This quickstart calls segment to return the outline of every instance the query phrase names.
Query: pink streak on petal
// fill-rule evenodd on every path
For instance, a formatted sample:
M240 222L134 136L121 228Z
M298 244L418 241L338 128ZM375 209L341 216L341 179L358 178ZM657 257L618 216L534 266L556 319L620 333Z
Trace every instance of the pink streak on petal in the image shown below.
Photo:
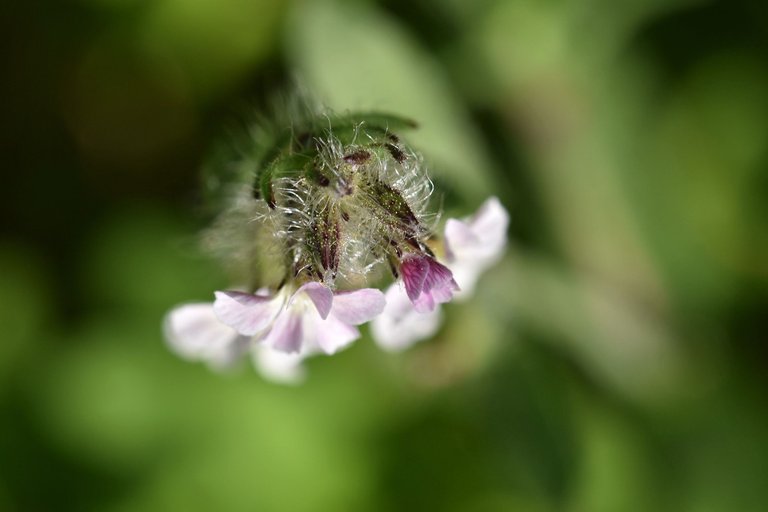
M426 256L414 255L406 255L401 262L400 269L408 297L413 301L417 300L422 292L424 283L428 273L429 267Z
M367 288L346 292L341 292L334 295L332 313L337 318L346 324L355 325L359 325L369 321L379 315L384 310L385 302L384 294L379 290L371 288Z
M429 256L423 255L406 255L401 262L401 270L407 294L418 312L428 312L433 310L436 303L442 303L451 300L454 291L458 291L458 286L453 278L451 271L446 267Z
M422 297L428 296L429 300L421 300L422 298L414 302L415 309L421 312L432 311L437 303L442 303L450 301L453 296L453 292L458 290L458 286L453 278L451 271L446 267L433 259L429 258L427 261L429 266L429 270L423 286L423 292Z
M215 291L216 299L213 306L214 311L220 321L246 336L253 336L268 327L282 305L272 297L256 295L233 291Z
M431 291L431 294L436 303L444 303L448 302L452 300L454 291L458 291L458 286L455 285L455 281L451 280L451 282L443 286L436 288Z
M326 286L317 282L308 282L299 288L294 295L294 297L303 292L311 299L314 304L317 311L323 319L327 318L332 308L334 297L332 291Z
M281 313L274 323L271 330L263 339L263 343L267 346L279 351L287 353L295 353L301 351L304 334L302 323L302 314L293 311L289 308Z
M451 271L445 266L433 259L429 258L427 262L429 266L429 270L425 279L423 287L423 291L440 290L447 290L449 293L458 287L454 280Z
M360 334L357 328L342 321L331 314L327 319L318 322L316 335L317 343L323 352L330 355L359 338Z

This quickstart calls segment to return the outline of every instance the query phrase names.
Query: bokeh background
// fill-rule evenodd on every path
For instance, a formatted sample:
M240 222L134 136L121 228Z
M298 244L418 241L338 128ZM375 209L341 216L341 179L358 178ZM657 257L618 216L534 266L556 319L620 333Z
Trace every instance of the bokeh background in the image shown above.
M768 13L762 0L315 0L45 0L7 3L2 9L0 279L0 510L379 511L399 510L568 512L659 511L743 512L768 510ZM472 302L447 306L445 326L435 338L397 356L379 351L367 336L336 357L312 359L306 384L289 388L264 381L246 365L224 376L174 357L163 343L160 325L165 311L181 301L210 300L212 291L229 285L219 269L196 250L196 233L211 219L200 194L199 170L210 147L297 79L334 109L383 109L415 118L421 126L411 139L428 158L450 214L471 213L490 193L499 196L512 214L509 253L484 277Z

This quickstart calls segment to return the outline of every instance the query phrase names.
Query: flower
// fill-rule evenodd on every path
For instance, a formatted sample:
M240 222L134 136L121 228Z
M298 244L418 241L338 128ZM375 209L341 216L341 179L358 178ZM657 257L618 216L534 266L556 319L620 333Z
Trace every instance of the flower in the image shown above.
M192 303L178 306L172 309L166 316L164 322L164 329L165 337L169 346L176 354L185 359L193 361L204 361L215 369L224 369L230 366L240 358L249 348L250 338L242 335L219 321L213 309L213 303Z
M252 342L252 337L242 335L219 320L214 311L213 303L193 303L176 306L165 316L164 329L167 342L172 351L186 360L205 362L212 368L220 371L231 367L242 357L250 351L254 365L264 377L276 382L285 383L298 383L305 377L302 365L303 355L281 353Z
M474 217L462 220L448 219L442 251L433 226L437 216L429 209L434 188L421 155L410 147L400 132L417 127L413 121L384 113L333 113L307 102L304 109L287 105L281 122L264 122L250 128L244 147L229 148L239 155L228 165L208 168L211 195L220 211L213 225L204 234L205 248L220 259L228 271L251 290L281 283L274 292L264 287L253 294L240 291L215 291L215 302L178 305L165 318L165 334L172 349L184 358L206 362L214 368L225 368L246 354L267 378L295 381L303 375L302 359L318 353L334 354L361 336L357 326L372 320L376 340L390 350L400 349L437 332L441 318L440 305L472 291L479 274L498 259L503 249L508 218L497 199L491 197ZM338 283L363 285L371 279L378 279L387 265L398 282L385 293L373 288L334 292Z
M405 289L397 283L390 286L385 295L387 303L383 313L372 321L371 327L374 339L381 348L391 351L404 350L414 343L433 336L439 328L441 317L438 304L451 299L450 294L446 300L439 300L447 296L446 289L457 292L455 298L466 298L470 296L481 273L498 261L503 253L506 243L506 233L509 221L509 215L496 197L490 197L474 215L463 220L447 219L444 238L446 259L444 266L430 258L423 258L443 268L433 272L440 278L433 278L438 283L436 287L422 284L426 281L423 261L415 261L401 268ZM427 309L422 306L430 303L423 297L425 293L436 301L432 308ZM415 301L412 296L418 290L420 294ZM448 287L451 282L455 287ZM452 275L449 281L447 275Z
M496 197L491 197L483 203L474 215L463 220L451 219L447 220L444 233L446 260L447 265L453 273L454 277L461 288L456 298L466 298L470 296L480 275L500 259L506 246L509 215Z
M390 286L385 294L386 304L382 313L371 322L371 332L375 341L382 349L393 352L405 350L415 342L432 337L437 331L440 325L442 315L439 306L427 313L418 313L411 302L403 286L399 282Z
M450 301L454 292L459 289L450 270L430 256L410 253L403 257L400 264L400 270L407 295L417 312L424 313L434 310L436 305L442 303Z
M384 310L384 294L377 289L367 288L353 291L333 293L327 286L317 282L308 282L291 294L284 289L275 296L257 295L234 291L217 291L215 295L214 310L220 321L244 336L252 336L263 345L280 352L291 353L308 353L320 351L331 355L361 336L356 326L372 319Z
M167 313L164 325L166 337L172 350L184 359L207 362L213 369L227 369L249 351L255 365L264 376L274 381L287 383L301 381L304 376L302 363L305 358L320 352L331 354L348 345L361 335L356 327L377 315L384 309L384 294L375 288L333 293L327 286L310 281L291 294L286 288L271 296L262 289L255 294L233 291L217 291L215 303L197 303L178 306Z
M305 368L302 361L311 354L289 354L271 349L257 343L252 346L251 352L253 363L263 377L275 382L289 384L297 384L303 381L306 376Z

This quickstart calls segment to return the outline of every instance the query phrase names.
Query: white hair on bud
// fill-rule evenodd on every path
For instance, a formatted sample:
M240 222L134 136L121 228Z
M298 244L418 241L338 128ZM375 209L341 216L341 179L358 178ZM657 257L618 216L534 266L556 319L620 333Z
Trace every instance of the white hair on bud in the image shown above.
M439 217L430 211L430 202L434 189L422 157L386 127L361 121L350 123L347 117L323 113L305 103L288 103L276 122L259 121L251 127L250 136L255 148L242 153L242 159L230 164L239 170L235 175L251 182L241 186L227 199L227 206L204 237L206 247L255 288L289 279L305 272L331 286L364 282L403 242L423 244L431 235ZM303 154L310 156L312 161L295 164L301 168L291 169L288 157ZM275 172L267 186L264 172ZM318 128L318 120L327 121L327 127ZM280 131L279 122L291 129Z

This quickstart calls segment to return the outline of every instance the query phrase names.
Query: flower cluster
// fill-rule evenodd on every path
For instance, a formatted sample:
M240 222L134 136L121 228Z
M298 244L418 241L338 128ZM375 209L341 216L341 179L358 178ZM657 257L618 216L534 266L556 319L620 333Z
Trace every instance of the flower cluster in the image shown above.
M303 376L302 359L315 354L333 354L361 336L357 326L372 321L372 335L382 347L395 351L434 334L440 323L440 304L471 292L480 273L500 257L506 241L507 213L496 198L489 199L472 218L446 221L443 238L435 235L434 225L437 217L429 212L428 204L433 188L419 155L408 147L393 130L413 128L413 122L384 114L309 116L285 132L274 134L239 167L252 169L244 174L246 185L235 186L229 205L206 237L243 282L245 291L216 291L214 303L185 304L172 309L165 319L165 334L172 349L186 359L206 361L215 368L227 367L248 353L265 377L292 382ZM387 272L395 281L385 293L366 284L384 282Z

